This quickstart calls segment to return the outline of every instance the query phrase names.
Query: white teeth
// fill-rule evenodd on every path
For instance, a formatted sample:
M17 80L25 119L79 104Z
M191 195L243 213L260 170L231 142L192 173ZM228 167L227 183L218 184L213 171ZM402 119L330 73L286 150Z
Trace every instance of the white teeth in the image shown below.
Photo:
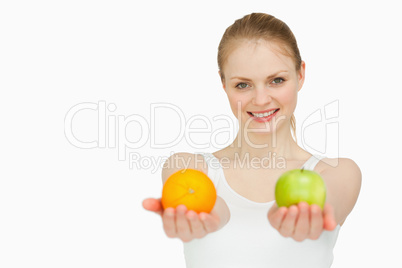
M253 116L258 117L266 117L274 113L276 110L272 110L272 111L264 113L253 113L252 112Z

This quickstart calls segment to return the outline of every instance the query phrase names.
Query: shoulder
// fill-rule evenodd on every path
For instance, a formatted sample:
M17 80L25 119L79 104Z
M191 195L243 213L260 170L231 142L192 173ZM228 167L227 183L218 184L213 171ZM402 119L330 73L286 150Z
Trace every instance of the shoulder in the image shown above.
M361 187L362 175L360 168L353 159L345 158L325 158L320 161L321 171L319 172L326 184L327 188L327 194L328 202L335 206L337 222L343 223L347 216L353 208L359 195Z
M349 158L322 158L317 166L321 172L319 173L328 174L328 173L333 174L346 175L357 180L361 179L362 176L361 171L359 167L356 162Z
M182 169L194 169L199 170L208 175L208 169L204 157L200 154L196 154L184 152L180 152L173 154L168 158L167 158L163 165L162 172L162 179L163 183L174 173Z

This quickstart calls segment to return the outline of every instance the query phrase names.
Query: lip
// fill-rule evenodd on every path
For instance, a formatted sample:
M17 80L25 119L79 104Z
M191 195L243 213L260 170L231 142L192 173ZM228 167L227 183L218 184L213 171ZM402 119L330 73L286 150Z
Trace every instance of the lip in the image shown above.
M253 120L254 120L258 122L262 122L261 123L270 121L275 115L276 117L276 115L280 109L273 109L269 110L265 110L267 111L278 110L269 116L265 117L254 117L250 112L249 115Z
M270 109L261 111L250 111L248 112L255 113L263 113L272 111L277 109L279 108L272 108L274 109Z

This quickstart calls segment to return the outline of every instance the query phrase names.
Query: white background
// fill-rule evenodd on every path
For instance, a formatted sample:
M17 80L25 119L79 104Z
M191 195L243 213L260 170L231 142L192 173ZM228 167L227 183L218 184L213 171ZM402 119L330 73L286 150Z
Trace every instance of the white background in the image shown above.
M401 49L400 26L402 22L397 1L339 1L329 4L318 1L222 1L191 3L187 1L150 1L139 4L133 1L3 1L0 7L0 112L1 119L0 138L0 267L161 267L184 267L181 241L165 237L159 217L144 210L140 204L146 197L159 197L161 192L160 167L145 167L145 160L167 157L173 152L215 151L225 145L197 148L182 136L174 145L157 148L151 145L151 132L155 143L169 143L185 125L173 110L159 111L152 127L150 117L151 103L170 103L184 113L187 120L192 116L203 115L210 119L213 130L228 125L212 121L213 116L226 115L233 118L217 73L216 54L219 41L225 29L237 19L252 12L269 13L286 22L297 37L301 54L307 65L305 85L300 92L296 112L298 141L301 141L302 124L330 104L331 113L337 115L326 130L326 121L305 127L304 143L306 150L320 149L322 154L351 158L360 166L363 176L361 194L355 208L342 228L336 245L334 267L400 267L401 214L399 206L401 195L400 159L401 143L400 133ZM136 149L126 148L126 153L137 153L144 161L141 166L130 168L128 159L118 159L122 150L107 141L102 148L83 149L73 145L65 135L65 118L71 108L80 103L92 103L96 105L101 102L114 105L116 109L108 112L107 132L117 136L117 142L145 140L145 144ZM83 141L95 141L99 135L97 111L86 110L76 114L72 126L75 137ZM122 126L119 137L111 122L131 116L143 117L150 126L143 129L135 122ZM191 136L193 144L209 141L210 133Z

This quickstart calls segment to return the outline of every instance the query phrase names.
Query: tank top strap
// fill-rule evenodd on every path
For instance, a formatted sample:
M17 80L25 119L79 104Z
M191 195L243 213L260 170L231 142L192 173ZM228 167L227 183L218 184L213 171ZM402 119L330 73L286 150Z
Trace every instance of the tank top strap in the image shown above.
M221 165L218 159L211 153L200 153L204 158L208 168L208 176L216 186L219 180L219 177L221 173L222 169Z
M315 167L321 159L325 158L324 156L316 155L312 155L304 164L302 167L303 169L310 170L314 170Z

